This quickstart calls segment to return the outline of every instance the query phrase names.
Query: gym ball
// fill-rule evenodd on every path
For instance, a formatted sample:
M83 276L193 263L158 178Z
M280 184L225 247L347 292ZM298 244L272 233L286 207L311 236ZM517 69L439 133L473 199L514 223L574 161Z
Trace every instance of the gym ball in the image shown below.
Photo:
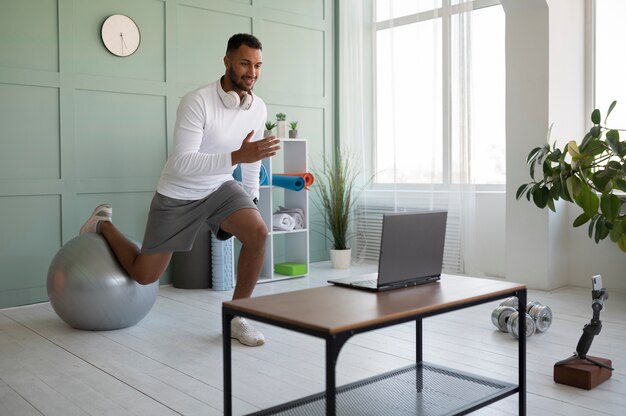
M48 270L47 283L48 296L54 310L60 318L73 328L84 330L109 330L125 328L134 325L146 316L154 304L158 293L159 281L144 286L129 277L118 262L104 237L97 233L86 233L75 238L64 245L54 257ZM139 244L135 241L131 240L138 248Z

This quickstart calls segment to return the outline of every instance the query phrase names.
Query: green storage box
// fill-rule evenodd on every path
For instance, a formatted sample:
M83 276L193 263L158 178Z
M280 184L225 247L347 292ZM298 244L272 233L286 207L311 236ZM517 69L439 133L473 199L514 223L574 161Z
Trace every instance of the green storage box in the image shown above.
M274 265L274 271L279 274L290 276L294 276L305 275L307 272L307 265L302 263L283 262L285 263L278 263Z

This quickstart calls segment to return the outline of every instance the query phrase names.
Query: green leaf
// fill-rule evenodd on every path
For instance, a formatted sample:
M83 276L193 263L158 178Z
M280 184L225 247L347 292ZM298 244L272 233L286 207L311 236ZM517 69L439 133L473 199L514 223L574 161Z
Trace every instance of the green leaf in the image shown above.
M609 178L612 178L616 176L621 173L622 169L622 166L618 161L612 160L607 163L605 170L606 174Z
M603 190L611 179L612 178L609 178L604 170L602 170L592 175L591 179L593 184L595 185L597 189Z
M545 160L543 164L543 171L544 177L550 177L552 176L554 171L553 170L548 160Z
M537 207L541 208L541 209L545 208L548 202L549 196L549 191L547 187L543 186L533 190L533 201Z
M594 157L606 151L606 148L604 144L599 140L595 139L589 143L585 150L580 149L586 155Z
M568 195L572 198L570 199L574 200L577 198L580 193L581 185L581 181L575 176L571 176L566 179L566 184Z
M626 252L626 235L622 235L622 236L618 242L618 245L620 249L624 252Z
M532 149L528 155L526 160L527 164L530 164L531 162L532 159L533 161L536 157L537 153L538 152L543 148L539 147L535 147L537 148Z
M596 228L594 238L595 242L597 243L602 240L606 238L609 234L610 230L607 225L606 220L605 218L601 218L597 221L596 226Z
M549 160L553 162L559 162L559 161L561 157L562 153L560 149L555 149L547 156L547 160Z
M554 200L548 195L547 201L547 205L549 208L551 210L556 213L556 209L555 207Z
M615 154L620 155L622 150L622 145L619 140L619 132L616 130L610 130L606 135L606 141L610 148Z
M588 230L588 234L589 238L593 238L593 235L594 227L596 223L599 218L599 215L592 217L590 222Z
M606 119L607 121L608 117L616 105L617 101L613 101L610 105L605 118L605 125L606 123Z
M616 220L618 221L615 221L609 235L611 240L611 241L615 242L619 241L623 234L623 222L620 220Z
M619 131L614 129L610 129L612 130L607 131L606 136L608 138L619 140Z
M576 202L590 218L596 215L599 207L599 199L597 195L589 187L586 183L582 182L580 191L577 197L574 198Z
M560 198L562 185L561 182L560 178L558 178L553 181L552 187L550 189L550 198L557 200Z
M519 200L528 186L528 184L523 184L525 185L521 185L517 190L516 195L516 200Z
M564 200L569 202L573 202L572 198L570 196L568 191L567 186L562 184L560 188L560 197Z
M596 124L596 125L600 123L601 121L601 116L599 108L592 111L591 118L592 123Z
M580 151L575 141L571 140L567 145L567 150L571 157L575 157L580 155Z
M594 139L600 137L601 133L601 126L599 125L594 125L590 130L590 133Z
M616 195L610 194L602 195L600 203L601 211L606 218L612 221L616 219L620 212L621 204L621 200Z
M587 216L584 212L577 217L573 223L573 227L578 227L584 224L591 219L589 218L591 217Z

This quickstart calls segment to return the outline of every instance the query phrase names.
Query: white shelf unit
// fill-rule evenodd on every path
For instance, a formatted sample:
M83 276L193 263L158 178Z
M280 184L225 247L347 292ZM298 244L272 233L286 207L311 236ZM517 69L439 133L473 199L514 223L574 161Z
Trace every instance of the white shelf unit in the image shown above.
M270 185L260 187L260 194L258 207L262 217L267 226L269 233L266 246L264 263L258 283L289 279L308 275L309 263L309 199L307 190L295 191L272 185L272 174L308 172L307 153L307 139L295 139L281 138L281 150L272 158L264 159L262 162L267 172ZM291 231L277 231L273 229L273 213L278 210L280 205L286 208L301 208L304 213L304 228ZM307 273L294 276L283 275L274 272L274 264L284 262L302 263L306 265ZM241 245L237 240L235 246L235 267Z

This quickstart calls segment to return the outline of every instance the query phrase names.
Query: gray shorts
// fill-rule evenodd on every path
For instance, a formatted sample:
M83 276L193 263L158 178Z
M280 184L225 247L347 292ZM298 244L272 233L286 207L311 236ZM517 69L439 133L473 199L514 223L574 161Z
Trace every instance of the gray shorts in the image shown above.
M220 225L228 216L241 209L247 208L258 209L251 198L238 181L233 180L224 183L215 191L203 199L199 200L181 200L167 197L158 193L154 196L151 204L141 251L148 254L164 252L191 251L196 236L203 222L207 223L214 235L221 240L225 240L233 236L220 229Z

